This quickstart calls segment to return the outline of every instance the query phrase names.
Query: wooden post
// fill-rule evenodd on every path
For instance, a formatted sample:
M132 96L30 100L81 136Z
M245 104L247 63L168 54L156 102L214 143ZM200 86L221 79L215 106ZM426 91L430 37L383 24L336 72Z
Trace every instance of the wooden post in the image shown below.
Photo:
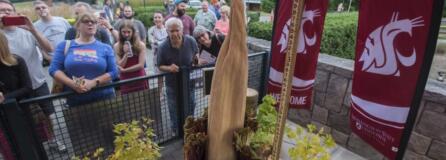
M304 8L305 0L293 0L292 2L293 8L292 6L292 11L290 28L287 45L285 62L283 78L283 82L280 96L278 117L274 136L273 145L272 157L274 160L278 160L280 155L284 129L288 112L288 108L290 100L290 95L292 87L292 80L295 67L297 52L296 54L297 48L297 44L299 44L297 37L299 36L299 32L301 24L301 20Z

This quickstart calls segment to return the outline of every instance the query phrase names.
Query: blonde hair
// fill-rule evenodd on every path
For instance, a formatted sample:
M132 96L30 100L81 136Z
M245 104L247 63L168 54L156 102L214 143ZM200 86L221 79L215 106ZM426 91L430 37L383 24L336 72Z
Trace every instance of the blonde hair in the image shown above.
M220 13L226 12L227 14L228 19L230 16L230 7L226 5L222 6L220 9Z
M78 28L82 20L85 19L93 20L97 21L97 18L94 14L87 12L88 13L84 13L78 16L76 20L75 26L77 27L75 28Z
M82 20L87 19L97 21L97 17L93 14L88 12L86 13L84 13L80 15L76 18L76 21L74 25L76 29L80 27L79 26ZM78 31L77 29L76 36L77 37L81 36L80 35L79 29Z
M10 52L8 44L8 41L6 37L2 31L0 31L0 62L7 66L12 66L17 64L17 60Z

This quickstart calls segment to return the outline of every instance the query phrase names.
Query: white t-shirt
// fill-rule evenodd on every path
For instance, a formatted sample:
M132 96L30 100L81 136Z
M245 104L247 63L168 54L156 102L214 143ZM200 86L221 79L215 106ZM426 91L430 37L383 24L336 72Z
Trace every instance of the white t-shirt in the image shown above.
M36 47L38 43L34 36L28 31L20 28L17 28L13 30L3 30L8 40L8 45L12 54L15 54L21 57L25 62L27 66L28 70L32 83L32 89L36 89L45 83L45 75L44 70L42 66L42 61L39 57Z
M59 17L53 16L51 21L47 22L45 22L40 19L34 23L35 28L46 37L54 48L61 42L65 40L65 35L67 31L71 26L68 22L68 21L61 17ZM52 56L54 54L52 53L47 53Z

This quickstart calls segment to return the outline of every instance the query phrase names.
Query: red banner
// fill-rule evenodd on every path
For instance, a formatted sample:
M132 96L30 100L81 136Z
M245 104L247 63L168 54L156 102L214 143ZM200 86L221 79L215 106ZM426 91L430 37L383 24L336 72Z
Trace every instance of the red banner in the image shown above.
M350 118L350 124L352 131L384 155L390 159L395 159L400 145L401 138L406 122L415 92L418 79L420 75L420 70L424 60L433 6L433 0L360 0L358 31L356 49L355 67L352 89L352 104Z
M296 64L294 74L292 81L292 87L290 101L290 107L295 108L304 108L308 109L311 107L312 97L312 91L315 80L316 67L319 53L323 27L328 5L328 0L307 0L305 3L303 15L300 28L300 33L296 40L298 42ZM277 101L279 101L282 83L283 83L283 73L285 61L288 38L291 20L292 5L292 1L288 0L280 0L278 6L277 11L275 28L272 43L272 56L268 84L268 93L273 95Z

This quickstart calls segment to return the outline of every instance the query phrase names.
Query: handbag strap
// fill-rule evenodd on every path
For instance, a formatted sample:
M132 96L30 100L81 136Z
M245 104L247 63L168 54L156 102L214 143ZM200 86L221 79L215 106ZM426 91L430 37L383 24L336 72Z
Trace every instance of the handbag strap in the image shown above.
M71 40L66 40L64 51L64 52L65 57L67 53L71 43Z

